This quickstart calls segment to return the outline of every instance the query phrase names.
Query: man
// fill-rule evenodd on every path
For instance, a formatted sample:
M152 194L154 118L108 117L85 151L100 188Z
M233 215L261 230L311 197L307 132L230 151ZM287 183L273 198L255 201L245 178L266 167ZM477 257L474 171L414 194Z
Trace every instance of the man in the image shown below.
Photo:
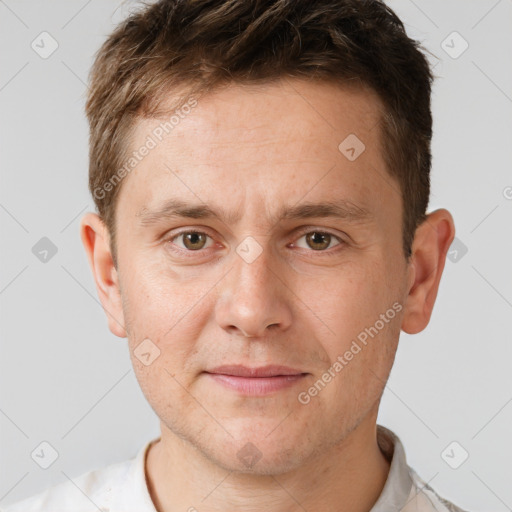
M425 57L391 9L377 0L215 0L210 2L162 0L142 9L120 25L101 48L92 71L87 110L90 127L90 188L99 213L86 213L81 222L81 236L111 331L128 342L132 363L143 392L160 420L161 437L145 444L134 459L90 472L10 507L8 511L49 511L171 512L178 511L335 511L339 512L452 511L461 510L437 495L407 464L403 448L395 434L376 424L379 402L394 359L401 330L411 334L422 331L430 320L448 249L456 232L451 214L443 208L427 214L432 126L430 107L431 73Z

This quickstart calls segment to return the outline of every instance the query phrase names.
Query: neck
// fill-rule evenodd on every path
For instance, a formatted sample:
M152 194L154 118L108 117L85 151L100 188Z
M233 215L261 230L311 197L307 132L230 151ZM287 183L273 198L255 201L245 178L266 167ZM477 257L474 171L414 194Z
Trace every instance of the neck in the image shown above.
M389 464L379 448L377 441L375 418L366 418L373 421L364 421L341 442L310 460L299 468L279 475L259 475L229 472L207 459L195 447L162 427L162 436L148 451L146 465L146 476L150 494L158 512L171 512L176 510L217 512L235 509L242 512L254 512L264 510L271 512L293 512L306 510L348 512L369 512L381 493L389 471Z

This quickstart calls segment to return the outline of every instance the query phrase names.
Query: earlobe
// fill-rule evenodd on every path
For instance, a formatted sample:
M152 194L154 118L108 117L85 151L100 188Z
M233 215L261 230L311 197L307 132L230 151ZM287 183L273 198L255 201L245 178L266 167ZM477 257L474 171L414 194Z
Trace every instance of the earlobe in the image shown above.
M413 244L409 271L410 281L401 328L405 333L414 334L422 331L428 325L433 309L446 259L446 255L455 235L455 228L453 219L450 213L444 209L439 209L429 214L426 219L417 229Z
M94 278L98 295L107 317L110 331L115 335L122 338L127 336L124 324L124 318L118 277L118 273L113 263L109 241L108 230L99 215L89 212L82 217L80 225L80 235Z

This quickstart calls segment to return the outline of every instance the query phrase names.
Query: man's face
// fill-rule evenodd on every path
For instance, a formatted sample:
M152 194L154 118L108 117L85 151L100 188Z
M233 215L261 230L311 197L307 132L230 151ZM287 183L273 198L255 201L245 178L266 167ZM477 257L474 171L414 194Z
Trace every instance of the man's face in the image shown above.
M247 470L240 455L247 451L262 455L252 472L287 471L336 444L359 425L374 423L382 390L393 362L401 325L400 309L408 294L409 273L402 247L402 205L398 184L386 173L377 123L380 105L373 93L352 91L321 83L287 82L249 88L234 85L199 99L198 104L124 179L117 208L118 271L123 309L119 314L127 330L130 352L137 378L148 401L161 420L163 440L172 432L197 447L210 460L227 469ZM286 381L282 378L253 381L259 387L237 388L242 379L215 377L208 373L220 365L242 365L250 368L281 364L305 375ZM152 215L172 200L190 208L207 207L219 216ZM141 147L162 119L138 120L130 150ZM336 205L348 215L322 215L321 207L299 208L305 205ZM134 353L151 352L140 361ZM141 362L159 354L149 366Z

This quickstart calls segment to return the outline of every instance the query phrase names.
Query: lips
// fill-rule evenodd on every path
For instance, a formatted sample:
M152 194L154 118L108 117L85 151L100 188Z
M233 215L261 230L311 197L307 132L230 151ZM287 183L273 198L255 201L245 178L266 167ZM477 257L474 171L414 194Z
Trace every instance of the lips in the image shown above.
M223 365L207 371L206 373L227 375L239 377L245 377L258 378L282 376L300 375L304 373L303 371L285 366L277 365L269 365L261 367L248 367L241 365Z
M284 390L293 386L309 374L297 369L279 365L270 365L262 367L248 367L241 365L223 365L205 372L206 376L225 388L245 396L262 396L272 394Z

